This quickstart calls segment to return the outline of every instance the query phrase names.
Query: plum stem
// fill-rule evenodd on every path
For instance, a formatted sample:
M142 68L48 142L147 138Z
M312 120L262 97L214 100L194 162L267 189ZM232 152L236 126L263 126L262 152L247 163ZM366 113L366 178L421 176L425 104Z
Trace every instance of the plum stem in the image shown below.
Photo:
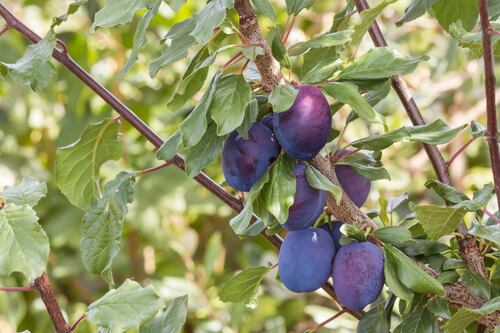
M314 326L310 329L307 331L310 333L315 332L315 331L336 319L346 312L346 310L347 309L343 308L341 310L331 317L320 323Z

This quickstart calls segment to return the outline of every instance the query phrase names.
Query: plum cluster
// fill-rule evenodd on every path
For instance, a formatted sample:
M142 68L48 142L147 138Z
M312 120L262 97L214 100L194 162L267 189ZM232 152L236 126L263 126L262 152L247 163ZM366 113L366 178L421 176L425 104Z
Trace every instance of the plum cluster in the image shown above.
M283 149L286 154L299 160L293 170L296 181L296 191L293 204L289 207L288 218L282 226L288 231L279 253L279 275L284 285L293 292L310 292L316 290L333 277L335 290L340 301L350 310L361 310L376 299L380 293L384 282L383 269L383 256L381 250L371 243L366 242L341 245L340 221L333 222L331 226L327 224L319 228L313 226L325 207L326 193L310 186L306 178L306 165L303 161L313 159L327 143L332 123L330 107L325 97L317 87L309 85L297 86L298 95L291 108L284 112L268 115L252 125L246 139L235 131L229 135L224 144L222 154L222 168L227 183L235 189L241 191L249 191L253 185L271 166ZM344 191L357 206L362 206L367 199L371 186L371 182L358 174L348 165L335 165L335 172ZM348 151L336 152L336 156L344 156Z

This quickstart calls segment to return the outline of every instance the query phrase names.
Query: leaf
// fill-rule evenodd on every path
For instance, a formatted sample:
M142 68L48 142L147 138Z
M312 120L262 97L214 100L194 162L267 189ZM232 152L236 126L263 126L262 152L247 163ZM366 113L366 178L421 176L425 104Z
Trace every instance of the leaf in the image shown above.
M482 298L487 300L491 298L491 287L489 282L478 273L465 270L461 276L462 279L468 286L473 292L473 293Z
M444 319L450 319L451 315L446 299L442 297L439 297L435 296L429 300L425 306L426 309L435 315L440 317Z
M363 96L359 93L358 88L355 84L348 82L334 82L322 87L323 90L332 97L336 98L337 102L348 104L356 113L360 117L371 123L381 123L386 127L385 121L383 117L373 109Z
M113 259L118 255L120 248L120 241L124 217L128 210L127 205L133 202L134 196L135 173L120 172L116 177L105 185L103 196L91 205L85 213L82 222L82 228L80 244L81 250L82 260L86 269L91 273L101 275L106 279L108 283L112 284L111 275L111 267Z
M261 47L253 45L249 45L242 48L241 51L246 58L250 60L254 61L257 56L259 55L263 55L264 53L264 49Z
M202 11L195 16L195 26L193 30L190 35L194 37L199 44L206 44L212 35L214 29L220 25L224 20L226 16L226 9L234 8L233 7L234 0L212 0L206 4Z
M500 297L496 297L489 301L484 304L480 308L474 309L466 307L460 308L452 317L443 328L446 333L452 333L461 332L471 323L480 317L500 310Z
M411 2L405 10L403 17L398 21L396 23L397 26L400 26L405 23L412 21L425 14L425 12L432 8L432 7L437 0L411 0Z
M358 152L347 157L337 164L342 165L348 165L352 167L355 172L364 177L372 181L382 179L386 179L391 180L390 176L387 171L383 166L379 159L376 159L372 154L360 153Z
M442 207L433 205L421 205L415 207L415 212L419 221L430 240L437 240L442 236L452 233L460 223L467 211L463 208Z
M288 55L287 50L281 38L282 34L283 27L279 25L270 29L267 36L267 40L270 45L273 57L279 62L281 66L290 69L291 65Z
M460 47L469 49L473 58L480 58L483 56L482 33L481 31L477 32L468 32L463 26L462 21L458 21L453 23L449 26L449 32L452 36L458 43ZM491 36L491 41L494 54L496 56L500 55L500 36L496 35Z
M481 124L475 121L472 121L470 126L471 134L474 138L477 138L483 136L486 132L486 128Z
M380 47L378 48L373 48L357 59L350 65L344 69L339 74L339 78L349 80L370 80L390 78L396 75L404 75L413 72L419 63L420 62L429 58L425 56L414 58L409 58L398 55L393 49L386 47Z
M246 82L243 76L241 74L237 75L230 75L222 78L217 84L213 100L209 108L211 117L217 125L217 135L220 136L225 135L230 133L241 125L244 119L246 107L251 100L252 94L250 87Z
M452 207L457 208L463 207L470 211L477 211L487 206L487 204L490 200L494 193L494 188L493 184L489 183L484 185L483 189L474 192L473 199L457 203L457 204Z
M247 106L245 112L244 118L242 123L238 128L237 130L239 135L246 140L248 140L248 132L253 124L255 123L259 114L259 111L258 102L256 98L252 98L250 102Z
M398 268L399 262L392 256L387 254L384 249L384 272L385 282L391 292L392 292L398 297L402 299L411 301L414 296L413 292L406 286L401 282L398 276Z
M385 243L398 244L412 239L412 235L410 231L406 228L401 226L387 226L376 230L374 234L378 239Z
M66 13L60 16L56 17L53 18L53 21L51 25L51 29L52 31L54 27L59 25L66 21L68 17L77 11L79 7L87 3L87 0L72 0L67 9Z
M189 177L193 177L199 174L204 167L210 163L217 155L222 146L225 137L216 136L216 127L215 123L210 123L207 130L197 144L190 148L185 155L186 172Z
M259 286L265 274L269 272L270 268L262 266L257 267L248 268L230 278L226 284L222 288L219 294L219 297L222 302L243 303L247 304L253 301L257 292Z
M255 10L258 16L262 16L263 15L269 17L274 23L276 20L276 13L270 1L268 0L252 0L253 4L254 4Z
M42 181L42 182L35 178L31 177L24 177L21 182L21 183L15 186L5 186L4 190L0 193L0 197L3 197L6 201L8 203L14 204L19 206L26 205L33 207L37 204L40 199L44 197L47 193L47 187L46 182Z
M422 270L414 261L409 258L398 249L387 243L384 247L384 252L387 257L396 264L395 266L398 279L407 287L413 291L419 293L429 293L436 294L440 296L444 296L444 288L436 279Z
M47 235L38 222L38 218L32 208L26 205L20 206L9 202L0 212L0 275L7 276L14 272L21 272L31 282L45 271L49 253L49 241Z
M156 153L156 158L163 161L172 159L177 153L179 147L181 143L181 134L179 130L177 130L163 143Z
M174 298L172 302L166 311L157 316L152 322L147 324L140 327L140 333L180 333L186 321L187 315L188 295L185 295Z
M425 307L425 297L419 296L418 300L414 301L412 309L403 319L402 321L396 329L395 332L400 333L441 333L438 325L432 314Z
M179 130L181 134L183 146L187 148L192 147L199 143L205 133L206 133L208 124L207 117L207 112L213 100L218 81L222 73L219 71L215 73L210 85L200 101L189 115L179 126Z
M146 12L140 18L134 36L133 45L131 53L125 66L118 72L122 75L128 72L133 66L137 60L139 51L145 44L147 40L146 33L151 21L158 11L162 0L157 0L149 5Z
M335 46L342 45L350 41L353 30L343 30L343 31L327 33L325 34L319 35L308 41L304 42L300 42L291 46L288 51L290 56L297 56L306 52L312 48L323 48Z
M338 205L340 203L342 196L342 188L334 184L325 176L319 172L319 171L309 164L307 164L305 173L308 185L314 188L332 193Z
M302 80L305 83L318 83L323 81L327 79L333 75L333 73L344 63L339 59L333 60L326 58L328 59L322 59L317 62L313 62L313 67L308 70L308 71L304 73ZM303 70L307 67L303 66Z
M273 107L273 112L277 112L277 113L286 111L290 109L294 103L296 98L298 94L298 90L289 84L283 84L275 87L271 92L269 96L269 102Z
M152 61L149 68L149 73L151 78L154 78L160 69L162 67L183 59L187 57L188 51L191 46L195 45L196 41L192 36L185 34L180 37L173 40L169 46L164 46L159 57Z
M282 153L276 160L270 172L270 180L264 186L262 190L265 205L267 209L281 224L285 223L288 218L288 209L293 204L296 187L296 180L293 171L294 164L293 160Z
M292 15L296 16L300 11L306 8L309 8L314 2L314 0L285 0L287 9L288 15Z
M96 27L110 28L118 25L127 24L131 22L137 12L149 6L153 0L106 0L105 6L95 14L93 25L91 27L91 31L94 31Z
M377 5L369 9L364 10L360 13L361 19L360 23L354 27L354 32L352 36L352 41L351 46L355 47L359 45L363 37L369 29L375 20L387 6L397 1L398 0L384 0Z
M106 328L111 332L123 332L130 328L135 327L152 318L164 305L163 301L159 297L151 286L142 288L139 283L127 279L119 288L110 290L102 297L93 303L89 305L86 317L88 321L100 327Z
M367 312L365 314L359 322L357 328L356 332L359 333L369 332L372 333L390 333L390 326L388 318L383 306L379 304L373 307Z
M420 239L413 239L410 241L408 241L401 244L398 244L398 248L402 249L407 256L413 256L422 255L428 257L434 254L439 254L447 250L450 250L448 246L442 243L435 241Z
M185 1L183 0L164 0L164 1L173 11L177 13L182 7L185 3Z
M495 243L497 246L500 245L500 225L497 224L488 226L483 225L479 224L474 224L472 228L469 229L468 233L476 237L479 237Z
M443 183L437 180L430 180L425 183L426 188L432 189L441 197L448 202L455 204L463 201L470 200L465 194L459 191L455 188L449 185Z
M56 42L55 34L53 32L49 32L44 38L37 43L28 46L23 56L14 63L10 64L6 63L0 63L0 67L3 67L2 71L9 74L12 79L24 85L28 86L34 91L38 91L46 87L51 79L55 75L55 70L54 66L51 62L52 52Z
M362 139L353 142L350 144L354 147L362 149L378 151L382 150L390 146L396 142L409 141L416 141L436 145L448 142L454 138L466 125L461 126L453 129L447 126L447 124L439 118L431 123L425 125L404 127L379 135L372 135Z
M471 31L477 23L478 17L478 12L477 1L473 0L439 0L431 7L436 18L444 29L448 31L450 25L455 22L461 20L466 31Z
M122 145L118 137L118 134L120 126L118 122L112 119L106 119L100 122L88 125L83 132L80 138L74 143L64 147L58 148L56 154L55 179L55 183L72 204L82 209L86 209L90 204L98 195L98 190L99 172L101 165L107 161L119 159L122 155Z

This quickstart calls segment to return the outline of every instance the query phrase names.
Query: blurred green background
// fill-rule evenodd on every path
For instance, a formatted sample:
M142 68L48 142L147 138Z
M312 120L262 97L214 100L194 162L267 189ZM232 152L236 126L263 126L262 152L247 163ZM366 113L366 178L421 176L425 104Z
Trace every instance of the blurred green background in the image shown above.
M113 267L117 284L130 277L144 284L152 283L167 302L175 296L189 294L189 313L184 332L300 332L336 313L335 305L323 292L300 296L289 292L275 279L275 272L266 276L256 303L249 306L219 302L217 291L238 269L277 262L277 252L261 237L239 240L228 227L228 221L234 213L203 188L173 166L141 177L137 182L135 200L126 219L121 252ZM0 81L0 188L20 182L23 176L31 176L47 181L50 192L36 209L51 241L51 251L48 270L60 302L71 322L76 320L89 304L107 292L107 286L101 279L85 273L79 251L80 223L83 212L72 206L54 185L54 160L56 148L74 142L88 123L115 115L104 102L63 67L56 63L57 75L49 87L38 94L5 78ZM200 98L201 93L182 109L174 111L166 110L167 100L186 67L189 59L163 68L154 80L148 77L148 63L160 54L160 39L171 26L198 11L205 4L199 0L189 0L176 15L164 4L148 30L148 41L132 71L122 77L118 75L129 54L137 20L130 26L89 31L93 16L105 1L91 0L58 29L58 37L65 41L73 58L166 139ZM482 62L472 59L429 15L398 28L394 25L410 1L404 0L390 6L382 15L381 26L390 46L406 55L417 56L427 54L431 58L405 79L426 119L442 118L452 127L475 120L485 124ZM411 199L417 202L433 201L424 188L425 180L434 178L430 163L420 145L415 143L397 143L387 150L382 159L393 181L380 181L375 184L365 209L379 209L379 197L390 198L408 192ZM0 333L9 333L27 329L34 333L50 332L52 327L42 302L33 293L0 293ZM451 173L457 187L467 193L491 180L486 142L481 138L475 142L454 162ZM102 170L103 180L111 179L119 170L139 170L157 165L151 146L130 126L124 124L122 140L127 152L121 161L105 164ZM321 0L300 14L290 36L289 45L328 30L334 15L345 5L344 1ZM62 0L31 1L1 0L32 29L44 36L53 16L63 14L69 2ZM10 30L0 38L0 61L13 62L21 56L28 44L20 34ZM377 110L385 115L391 130L410 123L397 97L392 91L388 98L377 106ZM323 332L355 332L356 320L349 315L343 315L325 328ZM346 131L346 143L378 130L358 120ZM439 148L446 157L459 148L471 137L466 129L456 140ZM205 171L219 183L224 181L218 160ZM285 24L287 19L284 1L273 1L278 15L278 23ZM335 127L340 130L350 110L345 107L334 116ZM22 277L0 279L1 286L23 285ZM218 57L216 63L222 65L238 51L230 50ZM95 328L84 321L75 332L94 332ZM366 36L357 54L362 54L373 46ZM291 79L300 71L301 61L294 61ZM271 26L271 20L261 19L264 30ZM360 20L355 14L351 20Z

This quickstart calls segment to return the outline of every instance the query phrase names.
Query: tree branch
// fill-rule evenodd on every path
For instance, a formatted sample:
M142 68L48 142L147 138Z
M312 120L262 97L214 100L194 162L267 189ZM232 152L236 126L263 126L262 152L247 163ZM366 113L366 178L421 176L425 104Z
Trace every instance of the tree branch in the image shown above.
M40 277L35 280L34 287L37 290L41 297L49 314L54 327L57 333L66 333L70 332L70 327L66 321L63 315L60 307L58 303L54 294L51 289L50 283L45 272Z
M482 38L484 62L485 84L487 123L487 129L486 136L489 148L492 169L497 201L497 205L500 210L500 158L498 142L498 134L495 95L496 94L495 90L496 80L494 70L494 59L491 39L494 31L489 21L488 7L486 0L478 0L480 19L482 31Z
M458 232L464 235L464 239L458 239L461 255L471 270L479 273L483 276L486 276L484 265L484 259L473 237L467 234L468 230L463 220L457 228ZM395 76L391 81L392 86L399 97L413 125L423 125L426 123L419 109L414 100L408 91L406 85L400 76ZM452 186L452 182L449 175L447 165L439 150L435 145L423 144L425 150L431 162L437 176L440 181L448 185ZM369 29L369 33L374 44L378 47L388 46L376 20ZM359 13L370 8L365 0L353 0ZM500 164L497 166L500 168Z

